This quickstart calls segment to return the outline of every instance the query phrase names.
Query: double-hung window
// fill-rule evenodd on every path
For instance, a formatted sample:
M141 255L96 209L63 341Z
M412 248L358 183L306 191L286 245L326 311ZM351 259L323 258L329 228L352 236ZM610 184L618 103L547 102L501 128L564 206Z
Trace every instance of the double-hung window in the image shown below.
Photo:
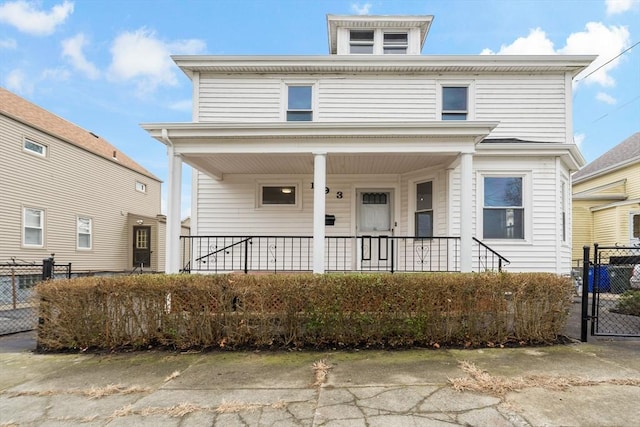
M567 186L565 181L561 181L561 196L560 194L561 201L561 221L562 231L561 229L562 237L562 242L567 242L567 201L566 190Z
M373 54L374 50L374 30L350 30L350 54Z
M92 249L92 219L87 217L77 217L77 249Z
M415 223L415 237L433 237L433 183L429 181L416 184L416 200Z
M442 120L467 120L468 112L468 86L442 86Z
M23 244L26 246L39 247L43 247L44 217L44 210L33 208L24 208L23 215Z
M313 85L300 85L287 85L287 102L286 121L313 121Z
M496 176L492 177L484 177L483 232L484 239L524 239L524 216L523 193L523 177L519 176Z
M398 33L383 33L383 54L406 54L408 47L408 34L405 32Z

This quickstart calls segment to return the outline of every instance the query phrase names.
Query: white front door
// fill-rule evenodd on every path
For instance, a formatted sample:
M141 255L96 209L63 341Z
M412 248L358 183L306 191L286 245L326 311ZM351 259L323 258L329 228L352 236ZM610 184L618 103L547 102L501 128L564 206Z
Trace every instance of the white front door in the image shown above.
M357 219L356 223L357 231L357 252L358 268L362 270L391 270L393 265L393 228L394 224L393 213L393 191L389 189L379 190L366 190L362 189L357 191Z
M640 247L640 212L630 212L630 222L629 226L630 234L630 246L636 246Z

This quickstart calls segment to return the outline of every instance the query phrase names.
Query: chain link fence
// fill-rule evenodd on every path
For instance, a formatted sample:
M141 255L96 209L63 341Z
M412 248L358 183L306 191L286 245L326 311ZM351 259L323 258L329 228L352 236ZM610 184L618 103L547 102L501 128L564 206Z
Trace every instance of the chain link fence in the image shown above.
M592 304L592 316L595 320L592 324L592 335L640 336L640 247L602 246L594 245L594 261L593 266L589 268L588 291L593 293Z
M71 277L71 264L64 264L56 265L53 258L47 258L41 264L33 263L20 263L14 262L0 263L0 335L22 332L35 329L37 322L37 303L34 290L36 284L43 280Z

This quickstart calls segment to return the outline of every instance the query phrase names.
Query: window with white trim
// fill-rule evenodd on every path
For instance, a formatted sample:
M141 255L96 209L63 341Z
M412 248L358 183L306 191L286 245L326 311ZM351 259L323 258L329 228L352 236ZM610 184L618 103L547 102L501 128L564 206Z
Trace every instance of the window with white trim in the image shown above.
M23 213L23 246L43 247L44 225L44 210L35 208L24 208Z
M386 31L383 35L383 54L406 54L408 47L408 34L405 32L394 32L386 33Z
M146 193L146 188L147 190L146 184L138 181L136 181L135 186L136 190L139 192Z
M560 196L561 200L560 199L561 207L561 223L562 231L561 229L562 238L562 242L567 242L567 197L566 192L567 186L564 180L561 182L561 192Z
M24 139L23 145L23 149L28 152L44 157L46 157L47 153L47 146L33 141L28 139Z
M416 199L415 222L415 237L433 237L433 182L431 181L416 183Z
M287 87L287 102L286 121L313 121L313 85L307 84L289 84Z
M92 249L92 219L88 217L77 217L77 249Z
M260 187L260 206L293 206L297 205L297 185L293 184L281 185L274 185L262 184Z
M442 86L442 109L441 116L442 120L467 120L469 108L468 107L468 86Z
M524 221L525 217L524 213L523 192L524 180L522 176L485 176L483 180L483 238L488 239L524 239Z
M373 54L374 48L374 30L350 30L350 54Z

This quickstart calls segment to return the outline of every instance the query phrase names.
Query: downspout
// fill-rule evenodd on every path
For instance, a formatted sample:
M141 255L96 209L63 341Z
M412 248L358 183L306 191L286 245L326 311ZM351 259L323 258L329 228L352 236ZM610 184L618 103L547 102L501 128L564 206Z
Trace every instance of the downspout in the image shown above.
M181 229L180 218L181 196L181 185L182 163L180 156L175 154L175 147L173 143L169 138L167 129L163 128L161 131L161 138L167 147L168 167L167 208L167 220L165 250L165 272L169 274L178 273L180 270L180 233Z

